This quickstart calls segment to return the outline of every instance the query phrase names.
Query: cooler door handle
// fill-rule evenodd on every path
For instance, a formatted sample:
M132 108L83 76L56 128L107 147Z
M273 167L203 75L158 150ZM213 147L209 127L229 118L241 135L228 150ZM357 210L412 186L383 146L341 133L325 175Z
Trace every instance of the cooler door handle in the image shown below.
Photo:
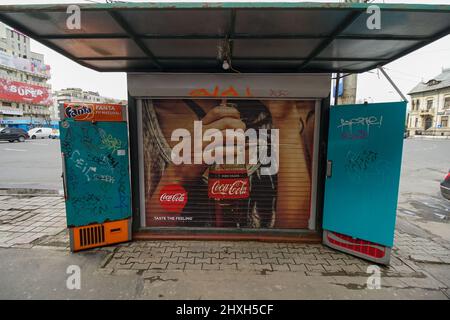
M67 184L66 175L66 169L65 158L65 154L63 153L61 153L62 161L62 177L63 183L64 197L66 201L68 198Z
M332 174L332 166L333 164L331 160L327 160L326 172L326 176L327 178L331 178Z

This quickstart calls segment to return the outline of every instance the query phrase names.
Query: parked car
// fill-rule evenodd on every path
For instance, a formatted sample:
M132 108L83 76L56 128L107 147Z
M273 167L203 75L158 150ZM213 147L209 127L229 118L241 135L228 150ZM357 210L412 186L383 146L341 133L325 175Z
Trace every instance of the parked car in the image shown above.
M12 142L16 141L20 142L24 142L25 140L29 138L29 137L28 133L24 130L19 128L3 128L0 132L0 140Z
M58 129L53 129L51 134L50 137L52 139L59 139L60 135L60 133Z
M36 128L30 129L28 132L29 137L32 139L36 139L40 138L42 139L46 138L50 138L52 133L52 128L38 127Z
M450 169L449 171L444 179L440 184L440 188L442 196L448 200L450 200Z

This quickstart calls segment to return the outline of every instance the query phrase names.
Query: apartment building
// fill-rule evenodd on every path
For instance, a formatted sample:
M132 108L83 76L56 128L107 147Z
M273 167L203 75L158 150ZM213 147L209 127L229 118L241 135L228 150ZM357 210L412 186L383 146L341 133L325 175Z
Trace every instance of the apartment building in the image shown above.
M48 81L50 78L50 66L45 64L43 55L30 50L30 38L0 22L0 126L11 126L28 128L37 125L47 124L50 120L50 113L49 108L52 102L51 95L51 87Z
M442 69L442 73L427 82L422 82L418 84L408 93L411 97L411 101L408 119L407 128L411 136L416 135L420 135L446 137L450 137L450 124L449 120L450 116L450 68Z

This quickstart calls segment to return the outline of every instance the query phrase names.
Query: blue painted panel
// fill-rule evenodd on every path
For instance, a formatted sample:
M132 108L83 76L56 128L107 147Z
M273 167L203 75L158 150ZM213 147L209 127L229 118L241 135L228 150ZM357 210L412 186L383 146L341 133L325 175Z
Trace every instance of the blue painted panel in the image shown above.
M332 161L332 176L326 179L323 224L323 229L337 232L390 247L393 245L398 191L402 153L406 106L405 102L337 106L330 109L330 116L328 150L328 159Z
M60 122L60 135L61 149L64 155L66 174L66 205L67 223L69 227L124 219L131 216L130 197L128 148L127 127L125 122L97 122L93 124L89 122L68 120Z

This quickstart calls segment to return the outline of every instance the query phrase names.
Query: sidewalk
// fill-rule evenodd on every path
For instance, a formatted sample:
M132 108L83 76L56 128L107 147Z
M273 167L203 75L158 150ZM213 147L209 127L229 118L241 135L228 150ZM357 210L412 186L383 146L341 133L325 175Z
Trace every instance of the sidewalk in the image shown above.
M209 242L193 241L139 241L73 254L68 253L68 239L65 227L64 204L62 197L48 196L25 197L9 196L0 196L0 249L0 262L5 254L13 266L15 258L19 254L23 260L29 255L29 261L48 256L49 269L41 268L42 288L60 278L55 286L65 286L65 269L69 263L81 263L85 278L91 281L84 286L98 293L90 298L108 297L166 299L277 299L326 298L402 299L406 298L419 299L433 298L438 299L450 299L450 243L432 235L427 237L409 233L403 225L412 223L406 216L400 215L390 267L381 267L381 289L367 289L367 280L370 275L368 268L371 264L365 261L320 245L279 243L214 241ZM9 274L0 271L0 283L11 289L11 295L18 290L13 282L15 271L20 278L20 271L12 268ZM72 292L61 289L64 297L79 297ZM41 290L30 297L47 298ZM80 293L80 298L88 298L89 294L83 290L84 295ZM60 266L55 272L53 258ZM39 262L41 266L46 263L44 259Z
M64 198L60 196L31 196L23 195L19 196L11 195L0 195L0 247L31 248L35 242L58 234L66 229L65 209Z

